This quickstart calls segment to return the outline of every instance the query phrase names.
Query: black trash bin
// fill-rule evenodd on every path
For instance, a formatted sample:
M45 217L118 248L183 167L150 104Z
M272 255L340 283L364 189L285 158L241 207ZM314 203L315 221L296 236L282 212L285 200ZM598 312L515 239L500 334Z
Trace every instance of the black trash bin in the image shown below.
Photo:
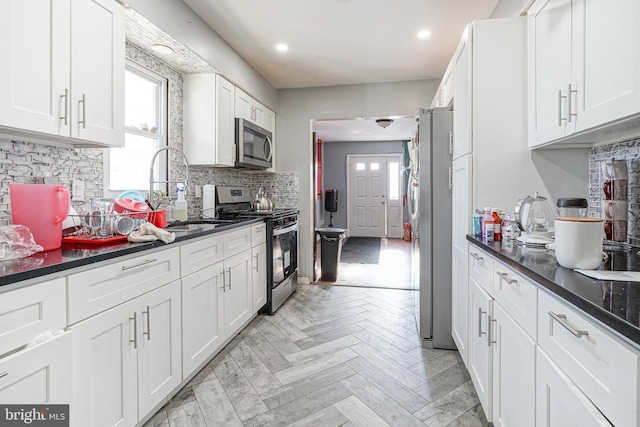
M316 230L320 237L321 241L321 246L320 250L321 254L321 275L320 280L333 282L337 280L337 275L338 265L340 261L340 256L343 242L345 238L345 230L341 228L321 228Z

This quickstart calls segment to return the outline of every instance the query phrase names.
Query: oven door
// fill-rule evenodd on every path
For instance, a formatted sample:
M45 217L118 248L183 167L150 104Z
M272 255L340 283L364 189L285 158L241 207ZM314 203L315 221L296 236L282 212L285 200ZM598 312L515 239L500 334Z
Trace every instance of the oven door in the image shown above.
M289 223L283 226L274 226L272 243L273 253L273 289L297 270L297 238L298 226L297 222Z
M244 119L236 118L236 139L237 155L236 166L259 169L271 168L272 164L273 147L272 140L272 133Z

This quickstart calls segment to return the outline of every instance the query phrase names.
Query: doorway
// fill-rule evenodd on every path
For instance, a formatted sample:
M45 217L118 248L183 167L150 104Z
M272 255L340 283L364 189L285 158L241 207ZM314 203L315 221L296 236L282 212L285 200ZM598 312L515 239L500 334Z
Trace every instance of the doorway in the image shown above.
M402 238L403 209L401 200L402 194L402 158L400 154L388 154L373 155L351 154L347 155L347 223L348 235L356 237L377 237Z

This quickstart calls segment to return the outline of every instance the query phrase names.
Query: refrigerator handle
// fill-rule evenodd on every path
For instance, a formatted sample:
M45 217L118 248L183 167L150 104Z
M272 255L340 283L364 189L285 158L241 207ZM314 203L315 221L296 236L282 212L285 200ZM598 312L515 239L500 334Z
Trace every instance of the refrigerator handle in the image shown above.
M452 193L453 179L453 171L452 166L449 166L449 192Z

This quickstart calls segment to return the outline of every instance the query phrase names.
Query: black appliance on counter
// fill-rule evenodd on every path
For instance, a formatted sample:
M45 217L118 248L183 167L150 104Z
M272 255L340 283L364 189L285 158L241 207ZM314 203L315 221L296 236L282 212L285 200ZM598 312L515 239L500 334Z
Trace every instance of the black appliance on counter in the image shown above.
M252 207L253 196L249 188L245 187L223 186L216 186L216 204L217 216L222 219L263 218L266 224L267 244L266 252L267 260L267 303L259 312L273 315L276 311L297 288L297 254L298 210L291 208L279 208L268 211L255 211Z

